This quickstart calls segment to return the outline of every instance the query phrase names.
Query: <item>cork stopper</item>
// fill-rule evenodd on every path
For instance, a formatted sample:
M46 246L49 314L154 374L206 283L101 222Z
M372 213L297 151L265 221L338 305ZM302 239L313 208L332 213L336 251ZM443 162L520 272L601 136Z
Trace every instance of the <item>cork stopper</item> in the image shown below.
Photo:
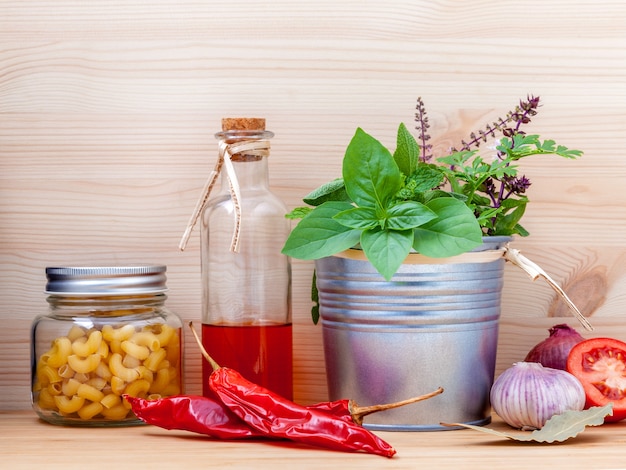
M259 130L265 130L265 118L222 118L222 131L243 130L252 130L250 131Z

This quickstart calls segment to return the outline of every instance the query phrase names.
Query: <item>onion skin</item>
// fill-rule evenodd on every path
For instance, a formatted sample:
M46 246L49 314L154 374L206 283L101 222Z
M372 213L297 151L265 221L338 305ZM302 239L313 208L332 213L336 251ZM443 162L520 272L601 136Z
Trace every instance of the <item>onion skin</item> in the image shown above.
M529 430L541 429L547 420L554 416L570 410L580 411L584 409L586 399L584 390L582 385L576 377L566 371L544 367L540 364L535 362L519 362L503 372L495 381L490 392L491 403L494 410L505 422L516 429Z
M558 324L549 329L549 337L539 343L531 349L524 360L526 362L537 362L546 367L563 370L566 370L567 358L572 347L585 339L577 331L565 324Z

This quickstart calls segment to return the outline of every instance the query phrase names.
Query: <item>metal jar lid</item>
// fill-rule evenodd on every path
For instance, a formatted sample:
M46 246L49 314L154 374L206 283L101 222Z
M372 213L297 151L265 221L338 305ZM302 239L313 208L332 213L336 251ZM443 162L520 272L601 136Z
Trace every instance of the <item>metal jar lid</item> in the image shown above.
M112 266L90 267L46 267L47 282L45 293L55 295L120 295L161 293L167 291L165 274L166 266L162 265L139 265L135 266Z

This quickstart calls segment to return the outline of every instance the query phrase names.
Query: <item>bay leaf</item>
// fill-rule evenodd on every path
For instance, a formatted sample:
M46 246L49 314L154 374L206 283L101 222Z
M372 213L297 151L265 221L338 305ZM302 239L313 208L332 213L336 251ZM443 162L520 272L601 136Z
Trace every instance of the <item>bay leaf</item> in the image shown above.
M524 442L535 442L546 443L561 442L574 437L583 431L588 426L597 426L604 423L604 418L608 415L612 415L612 402L602 407L592 407L586 410L580 411L568 411L550 418L541 429L530 432L518 432L512 433L499 431L486 427L472 425L460 423L440 423L446 426L458 426L505 438L512 440Z

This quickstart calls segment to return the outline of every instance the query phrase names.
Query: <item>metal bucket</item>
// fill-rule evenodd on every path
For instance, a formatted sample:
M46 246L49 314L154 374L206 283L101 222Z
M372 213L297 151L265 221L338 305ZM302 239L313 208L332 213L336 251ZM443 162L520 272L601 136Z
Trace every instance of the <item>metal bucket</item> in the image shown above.
M363 406L394 402L431 392L442 386L444 393L427 400L395 409L373 414L365 418L364 424L368 429L386 431L427 431L449 429L439 423L463 423L481 425L491 422L489 394L494 378L504 266L501 247L511 239L507 237L490 237L478 250L452 258L432 259L413 253L389 282L385 281L359 250L349 250L339 255L316 260L316 270L329 396L330 400L349 398Z

